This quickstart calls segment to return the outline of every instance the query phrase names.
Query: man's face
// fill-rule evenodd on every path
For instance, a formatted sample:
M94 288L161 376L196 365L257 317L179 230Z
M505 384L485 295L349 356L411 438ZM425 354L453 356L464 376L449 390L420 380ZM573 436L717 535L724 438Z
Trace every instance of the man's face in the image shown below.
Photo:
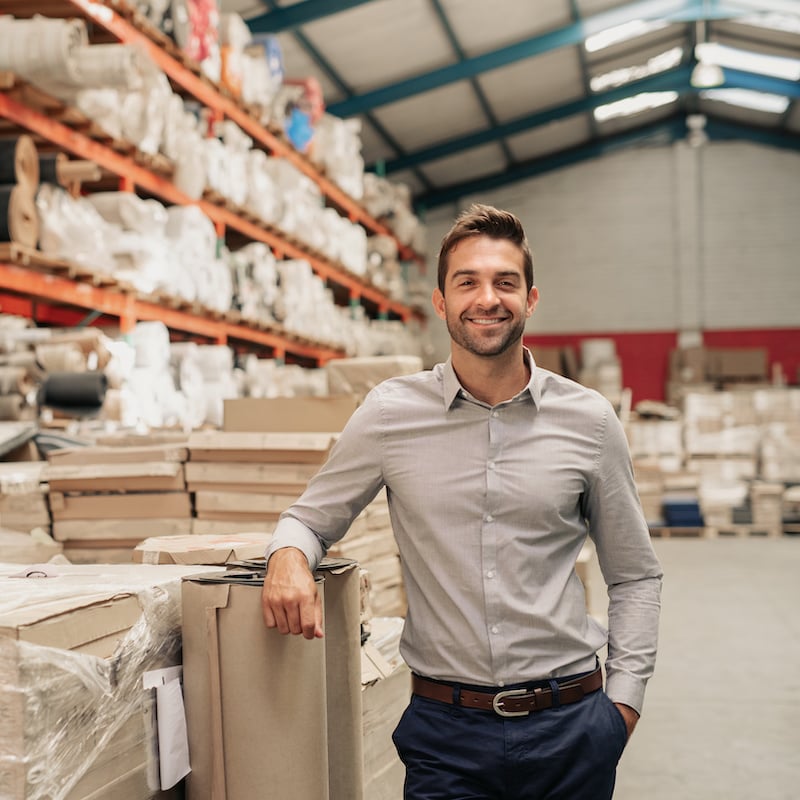
M538 291L535 286L528 292L525 281L522 254L514 244L506 240L480 236L472 236L459 242L449 256L444 295L436 288L432 299L437 315L445 321L450 335L455 345L475 355L488 357L502 354L521 339L527 318L531 315L538 299Z

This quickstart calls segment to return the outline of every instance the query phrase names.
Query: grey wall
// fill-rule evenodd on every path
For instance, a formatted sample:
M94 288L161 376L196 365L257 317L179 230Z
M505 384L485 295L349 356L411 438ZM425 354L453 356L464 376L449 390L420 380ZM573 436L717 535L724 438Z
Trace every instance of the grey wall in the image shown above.
M435 282L435 256L441 239L459 209L476 200L509 209L523 219L534 253L536 283L542 296L528 330L546 334L800 327L800 154L744 142L710 143L696 149L683 142L669 146L628 150L505 187L430 213L427 219L430 259L427 275L432 290ZM446 357L449 349L445 326L430 312L428 353L432 362Z

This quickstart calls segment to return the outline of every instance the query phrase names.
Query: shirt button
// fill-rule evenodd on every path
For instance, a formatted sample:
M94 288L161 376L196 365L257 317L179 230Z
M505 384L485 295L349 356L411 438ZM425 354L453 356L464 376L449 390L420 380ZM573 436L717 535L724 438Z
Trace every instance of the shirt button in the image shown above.
M492 634L496 634L500 631L499 630L498 626L495 625L491 627L491 632Z
M492 570L488 570L486 574L486 577L490 579L494 578L495 574L496 573Z
M504 687L505 683L505 682L501 680L502 681L498 681L497 686L501 688Z
M499 415L500 414L496 411L493 411L491 415L493 418L497 418Z
M490 523L493 522L494 519L492 515L491 514L487 514L485 518L485 521Z
M489 462L488 465L489 470L494 470L495 468L495 463L493 462Z

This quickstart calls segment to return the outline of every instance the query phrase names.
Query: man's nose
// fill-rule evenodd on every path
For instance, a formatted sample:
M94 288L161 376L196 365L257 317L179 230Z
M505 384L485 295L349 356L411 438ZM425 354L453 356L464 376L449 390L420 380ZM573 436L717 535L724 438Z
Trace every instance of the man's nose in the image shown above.
M480 284L478 296L478 302L481 306L490 307L497 305L498 301L497 293L493 283Z

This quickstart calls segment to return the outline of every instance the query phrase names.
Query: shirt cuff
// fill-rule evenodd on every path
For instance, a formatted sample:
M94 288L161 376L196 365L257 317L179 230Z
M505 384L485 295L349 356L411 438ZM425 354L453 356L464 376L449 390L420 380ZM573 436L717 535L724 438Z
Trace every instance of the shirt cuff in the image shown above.
M288 547L293 547L303 551L308 561L309 567L312 572L316 570L324 555L324 551L319 539L308 527L298 520L292 517L282 517L278 523L265 552L265 558L267 563L276 550Z
M629 706L641 714L644 700L646 682L626 672L612 672L607 675L606 693L613 703L619 703Z

